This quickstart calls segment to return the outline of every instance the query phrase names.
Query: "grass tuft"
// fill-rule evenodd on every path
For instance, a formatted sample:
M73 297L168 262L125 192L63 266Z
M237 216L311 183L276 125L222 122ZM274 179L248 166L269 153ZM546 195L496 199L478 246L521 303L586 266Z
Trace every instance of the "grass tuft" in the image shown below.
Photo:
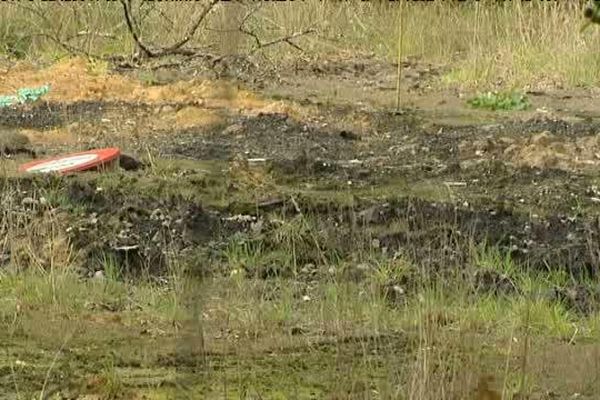
M473 98L468 100L467 103L474 108L483 109L494 111L502 110L505 111L519 111L528 109L530 106L530 102L525 94L518 92L501 92L496 91L492 92L488 92L479 94Z

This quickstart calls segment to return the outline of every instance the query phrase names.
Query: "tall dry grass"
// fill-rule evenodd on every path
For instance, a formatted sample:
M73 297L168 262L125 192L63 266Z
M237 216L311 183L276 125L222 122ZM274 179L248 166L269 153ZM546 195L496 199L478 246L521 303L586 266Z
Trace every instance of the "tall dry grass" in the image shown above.
M406 26L402 52L405 56L452 66L443 79L444 84L477 87L493 85L544 88L552 86L592 86L598 82L600 59L598 30L592 29L580 34L584 3L579 1L451 2L309 2L243 3L225 2L219 4L194 39L193 44L218 52L244 52L256 45L255 39L238 31L239 22L257 7L245 23L246 30L257 34L264 42L312 27L319 33L297 39L296 43L304 49L305 53L285 44L270 47L263 52L274 62L292 58L371 53L391 61L395 60L398 50L398 25L403 11ZM55 57L65 54L71 46L96 55L129 54L134 48L124 22L120 4L116 2L70 4L29 2L3 5L0 15L0 52L23 57ZM157 3L141 1L135 11L139 18L141 35L145 41L157 45L171 44L186 30L192 14L203 4L194 2Z

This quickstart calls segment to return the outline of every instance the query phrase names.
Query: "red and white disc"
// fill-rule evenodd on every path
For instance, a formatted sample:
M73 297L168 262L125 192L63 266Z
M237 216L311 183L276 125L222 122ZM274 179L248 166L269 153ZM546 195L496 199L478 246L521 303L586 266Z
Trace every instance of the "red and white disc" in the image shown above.
M44 160L39 160L24 164L20 166L19 171L33 173L48 173L53 172L63 174L88 170L107 164L117 159L121 151L117 148L106 148L104 149L98 149L55 157Z

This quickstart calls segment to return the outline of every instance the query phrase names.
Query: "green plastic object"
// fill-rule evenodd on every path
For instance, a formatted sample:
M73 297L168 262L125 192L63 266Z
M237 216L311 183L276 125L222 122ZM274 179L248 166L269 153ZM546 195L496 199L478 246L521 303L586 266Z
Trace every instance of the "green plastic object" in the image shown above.
M36 88L22 88L17 91L17 95L0 96L0 108L7 107L17 104L22 104L36 101L50 91L50 85L46 85Z

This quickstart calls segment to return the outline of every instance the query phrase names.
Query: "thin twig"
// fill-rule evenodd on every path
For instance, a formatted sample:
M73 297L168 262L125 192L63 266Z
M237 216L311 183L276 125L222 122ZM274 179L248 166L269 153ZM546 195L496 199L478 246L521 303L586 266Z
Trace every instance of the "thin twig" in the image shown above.
M137 31L136 27L136 22L131 13L131 0L120 0L123 8L124 15L128 29L133 39L136 43L139 48L144 52L146 56L150 57L154 57L155 53L147 46L143 43Z
M151 49L142 39L139 33L138 22L134 17L131 11L131 0L121 0L124 14L128 29L133 39L137 45L147 57L152 58L160 57L170 55L193 55L195 52L189 49L183 49L182 47L189 42L207 16L220 0L211 0L209 4L203 8L197 17L195 17L195 21L188 29L182 39L170 46L161 48L157 50Z
M303 31L294 33L290 35L276 39L270 41L265 43L260 43L260 40L258 40L258 45L250 51L250 54L253 54L258 51L263 49L283 42L291 45L301 50L303 50L297 46L292 43L291 44L291 40L308 34L315 33L316 29L310 28Z
M45 400L48 396L48 395L44 393L52 371L60 354L61 354L69 339L70 339L70 335L65 337L65 339L62 344L58 351L56 352L51 364L46 374L46 376L40 394L40 400Z
M60 39L60 31L62 24L58 26L58 30L50 33L48 32L40 32L31 36L43 37L47 38L51 40L57 44L62 47L70 53L81 54L94 58L98 58L98 57L82 49L73 46L67 43ZM35 15L43 21L45 25L49 26L53 26L56 24L48 19L47 15L38 9L33 7L28 6L23 3L15 3L16 6L25 10L30 13Z
M188 42L195 34L197 30L201 24L210 12L220 0L211 0L209 4L203 9L196 19L196 22L192 25L190 27L183 38L178 42L171 46L163 50L167 54L180 48Z

